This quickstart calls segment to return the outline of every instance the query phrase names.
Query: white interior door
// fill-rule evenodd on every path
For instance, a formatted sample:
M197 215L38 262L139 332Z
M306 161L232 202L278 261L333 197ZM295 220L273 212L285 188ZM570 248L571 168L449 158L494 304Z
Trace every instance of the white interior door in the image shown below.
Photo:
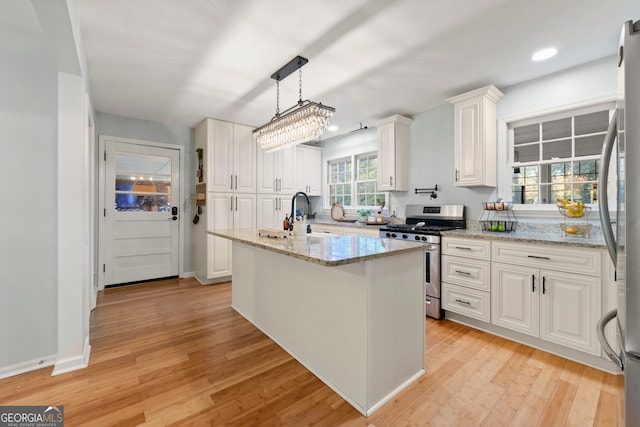
M174 276L179 275L179 221L180 187L179 183L180 167L179 150L107 140L105 149L106 155L105 167L104 252L104 268L105 286Z

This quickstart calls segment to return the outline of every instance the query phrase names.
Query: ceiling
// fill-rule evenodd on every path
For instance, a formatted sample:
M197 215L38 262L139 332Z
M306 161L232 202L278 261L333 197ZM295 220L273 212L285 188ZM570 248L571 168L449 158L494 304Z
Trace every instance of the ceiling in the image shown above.
M206 116L254 126L265 124L276 112L276 83L269 76L298 54L310 60L302 69L303 98L323 103L337 109L332 122L340 127L338 133L348 132L392 114L412 115L444 104L446 98L491 83L501 88L615 54L623 21L640 19L640 0L446 0L305 0L81 0L77 2L96 111L124 116L192 127ZM293 106L298 98L298 76L297 72L280 82L280 110ZM546 62L533 63L530 58L535 49L555 45L560 53ZM324 138L334 136L325 131Z

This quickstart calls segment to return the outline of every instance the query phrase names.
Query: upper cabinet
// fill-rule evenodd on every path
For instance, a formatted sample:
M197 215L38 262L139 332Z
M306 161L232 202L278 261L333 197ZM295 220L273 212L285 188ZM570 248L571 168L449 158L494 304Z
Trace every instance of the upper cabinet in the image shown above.
M408 191L408 164L409 142L409 127L413 120L399 115L394 115L376 123L378 135L378 191Z
M491 85L447 99L447 101L455 105L455 184L462 187L483 186L495 187L497 182L497 165L496 104L503 95L495 86Z
M295 158L295 147L289 147L268 153L258 146L257 151L258 162L257 167L258 178L257 181L257 192L261 194L293 194L295 191L295 170L294 166Z
M246 126L218 120L207 118L198 125L195 132L196 149L202 149L203 165L202 175L207 186L207 191L225 192L256 193L256 144L252 135L253 128Z
M296 191L301 191L306 193L310 196L321 196L322 187L321 183L322 179L321 159L322 155L321 149L314 147L300 145L295 147L296 159Z

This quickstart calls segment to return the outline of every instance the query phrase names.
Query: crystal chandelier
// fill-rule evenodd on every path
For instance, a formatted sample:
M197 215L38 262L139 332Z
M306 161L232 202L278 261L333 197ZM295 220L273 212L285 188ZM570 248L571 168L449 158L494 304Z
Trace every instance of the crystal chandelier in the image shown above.
M301 67L309 61L305 58L298 56L270 76L277 82L277 100L276 113L270 122L254 130L253 135L258 144L267 152L274 151L313 140L321 136L335 110L334 108L318 103L307 100L302 101L302 80ZM281 113L279 109L279 82L297 69L299 73L299 99L296 105Z

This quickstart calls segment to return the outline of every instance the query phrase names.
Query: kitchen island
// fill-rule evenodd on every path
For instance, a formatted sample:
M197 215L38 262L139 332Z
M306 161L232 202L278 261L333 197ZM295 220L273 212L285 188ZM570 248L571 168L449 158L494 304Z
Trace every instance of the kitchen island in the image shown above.
M423 267L424 248L422 244L363 236L331 236L315 235L281 238L260 237L256 229L210 230L211 234L232 240L233 279L232 288L232 307L261 330L364 415L369 415L410 384L424 374L425 313Z

